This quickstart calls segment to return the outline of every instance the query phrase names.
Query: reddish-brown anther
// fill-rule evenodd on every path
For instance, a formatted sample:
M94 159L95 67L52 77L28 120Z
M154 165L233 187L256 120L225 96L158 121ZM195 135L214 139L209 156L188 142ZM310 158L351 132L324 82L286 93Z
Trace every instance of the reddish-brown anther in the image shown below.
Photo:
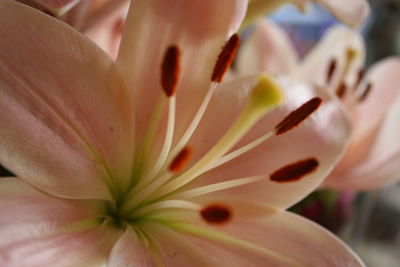
M240 38L237 34L233 34L223 48L221 52L218 57L216 64L215 64L211 79L214 82L221 82L224 75L232 63L237 51L240 44Z
M275 182L282 183L298 181L299 180L306 175L312 172L317 168L319 164L317 160L313 158L303 160L286 166L276 171L270 176L270 180Z
M314 112L318 109L322 102L322 98L316 97L311 99L305 103L297 109L293 111L287 116L275 127L276 132L276 136L284 133L288 131L297 126L307 118Z
M174 173L181 171L186 165L188 161L189 161L192 154L192 149L189 147L184 147L173 160L170 165L169 168L170 171Z
M372 84L370 83L369 82L361 95L358 100L360 102L366 101L365 100L368 96L370 93L372 88Z
M180 67L180 52L177 46L171 46L166 50L161 67L161 84L162 88L167 96L170 97L175 93L178 80L179 71Z
M218 204L214 204L206 207L201 210L200 213L202 217L206 222L214 224L219 224L226 223L231 217L231 212L226 206Z
M326 79L327 84L329 84L331 81L334 73L336 69L337 62L336 59L332 59L330 62L330 63L327 70Z
M336 95L341 99L343 98L346 93L347 89L347 87L345 83L343 82L342 81L339 85L339 86L336 91Z
M355 83L354 88L355 89L359 86L365 75L365 70L364 68L360 68L357 74L357 79Z
M122 19L118 19L114 24L113 29L113 33L117 35L118 35L122 34L124 27L125 21Z

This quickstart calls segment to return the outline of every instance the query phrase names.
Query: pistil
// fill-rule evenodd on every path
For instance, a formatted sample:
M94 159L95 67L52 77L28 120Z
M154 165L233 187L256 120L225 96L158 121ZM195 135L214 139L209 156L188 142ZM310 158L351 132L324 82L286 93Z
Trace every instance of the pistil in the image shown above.
M221 182L200 187L182 190L184 186L211 169L230 161L251 150L275 135L281 135L296 127L317 110L323 100L317 97L311 99L287 116L275 127L255 140L240 148L227 154L235 145L262 117L281 104L283 97L280 87L272 77L264 75L259 76L255 84L250 90L246 104L238 117L221 139L208 152L189 168L185 170L193 150L185 145L195 131L206 110L212 96L218 85L232 62L239 43L238 35L233 35L226 44L220 53L211 78L211 85L192 122L173 149L172 145L175 125L176 89L178 83L180 63L180 50L175 46L167 47L161 67L161 86L168 101L168 112L167 125L163 144L158 156L151 168L137 178L137 183L132 186L115 208L115 216L126 223L151 218L150 214L157 214L161 216L159 212L168 209L179 209L190 210L199 212L205 221L212 223L220 223L228 221L232 214L229 210L215 206L202 208L190 200L194 197L222 190L257 182L267 178L267 175L254 176ZM295 163L295 166L289 165L273 173L270 179L277 182L282 182L288 180L294 180L311 172L317 168L318 164L317 160L307 160Z
M208 166L212 164L232 148L235 143L244 136L247 132L261 117L280 104L282 100L282 94L280 88L272 78L265 76L260 76L256 85L252 89L247 104L236 121L227 132L213 148L190 169L165 185L158 190L153 197L158 197L169 193L178 189L184 185L190 182L202 173Z

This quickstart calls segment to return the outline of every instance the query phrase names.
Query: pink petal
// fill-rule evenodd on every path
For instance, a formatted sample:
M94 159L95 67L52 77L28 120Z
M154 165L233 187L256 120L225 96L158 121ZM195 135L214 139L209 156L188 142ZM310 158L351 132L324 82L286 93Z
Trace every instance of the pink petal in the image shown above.
M253 246L268 250L278 256L267 255L252 249L246 249L235 243L224 242L215 235L206 236L197 230L197 224L192 225L192 231L178 226L173 230L160 225L149 225L148 227L151 237L157 246L161 260L166 266L191 266L195 263L199 266L289 266L296 263L300 266L364 266L357 256L353 254L349 248L333 235L319 226L299 216L286 212L280 212L258 220L239 219L220 226L212 227L212 230L217 231L249 243Z
M181 52L181 64L177 94L177 133L182 133L184 126L190 122L211 82L211 76L217 56L229 35L236 31L246 10L247 1L239 0L209 0L206 5L203 0L183 0L175 1L155 0L151 1L145 0L132 1L121 43L120 50L117 62L121 69L128 84L135 93L137 111L137 139L141 140L156 101L162 92L160 84L161 75L160 68L165 52L170 45L177 45Z
M94 229L75 233L45 237L38 239L31 239L2 248L0 260L1 266L8 267L12 267L16 266L23 267L31 267L54 266L66 267L73 266L101 266L105 261L106 257L110 250L113 242L109 242L107 234L101 229Z
M398 175L400 168L398 163L400 155L400 147L398 141L398 137L400 133L399 121L400 107L400 78L398 74L400 67L400 59L394 57L382 61L374 65L367 75L366 83L371 82L373 86L370 93L363 102L354 108L353 113L353 118L355 127L352 136L350 146L343 159L326 182L327 186L339 188L347 188L357 190L375 188L386 184L395 182L399 177Z
M30 8L12 1L5 0L0 3L0 33L5 42L0 42L0 78L1 96L0 101L2 108L0 119L2 130L0 134L0 159L2 164L18 176L51 193L76 198L109 198L109 192L103 180L108 178L104 171L105 166L117 177L128 176L132 162L133 142L132 110L127 91L123 85L110 59L99 49L84 37L61 22Z
M370 11L370 8L368 2L364 0L350 0L352 1L344 0L314 0L318 3L323 6L328 10L340 20L345 23L352 27L360 27L368 16Z
M87 220L99 215L99 202L80 200L68 200L51 197L34 189L19 179L15 178L1 178L0 183L0 237L0 266L8 266L78 266L103 260L109 251L115 234L113 230L108 231L104 229L94 228L76 232L68 231L66 227L77 222Z
M194 187L228 180L256 175L265 175L265 180L256 183L223 191L228 195L233 195L239 199L250 199L272 207L285 208L298 201L318 186L338 161L343 152L350 133L350 127L348 119L338 102L323 90L319 90L293 81L281 79L281 83L285 96L285 101L281 106L262 118L239 143L236 148L243 146L272 130L287 115L313 97L318 96L323 99L323 104L316 112L299 126L282 135L272 137L257 147L209 172L198 178L191 186ZM247 91L253 80L252 78L244 78L238 81L233 81L225 84L219 88L198 130L189 144L193 149L194 157L193 162L209 150L226 131L245 103ZM298 181L284 183L271 182L269 175L281 168L288 165L309 158L315 158L319 163L318 169Z
M154 266L149 249L145 247L145 242L139 238L136 232L129 225L124 233L117 242L113 248L109 257L107 266L114 267L145 267Z
M1 224L1 246L4 246L27 239L48 234L61 229L68 224L93 218L100 214L99 202L79 200L67 200L49 196L36 190L18 178L2 178L0 181L0 204L2 216L0 218Z
M347 50L350 49L356 51L357 55L350 68L349 72L356 74L360 68L364 66L365 54L365 47L364 42L360 34L353 30L340 26L334 26L327 31L319 43L308 53L295 72L296 77L306 82L313 83L325 88L337 88L340 81L340 75L344 68ZM329 86L327 86L327 73L332 60L336 60L336 68ZM349 78L355 78L350 76Z
M63 14L78 3L81 0L19 0L20 2L30 4L32 3L33 6L38 5L45 8L55 14L59 16Z
M287 34L279 27L272 22L266 20L262 20L256 24L255 28L248 38L243 43L236 61L236 67L238 74L242 76L247 75L253 75L264 71L273 74L287 74L292 72L298 60L296 52Z
M375 128L384 118L389 109L400 94L400 78L399 74L400 66L400 57L392 57L379 62L371 67L366 76L366 83L370 82L372 84L372 88L366 99L355 108L355 114L353 119L355 124L354 134L354 139L358 140Z
M119 47L121 39L125 16L125 8L120 8L110 14L105 18L85 32L85 35L89 37L93 41L104 50L114 59L117 57Z
M370 158L382 158L386 155L390 154L390 151L396 151L398 144L399 146L398 137L400 134L400 124L398 123L400 120L400 95L399 93L394 102L386 112L383 121L379 126L379 133L374 144L371 154Z
M383 186L392 184L396 182L400 179L399 173L400 151L400 147L397 145L390 153L386 153L386 155L381 155L381 158L367 160L362 164L357 165L351 168L334 172L328 177L324 184L327 187L350 190L372 190Z
M209 244L204 245L195 238L189 236L175 231L161 225L154 224L146 227L147 232L150 234L150 238L154 242L157 249L154 253L154 257L159 257L164 266L184 267L191 266L208 266L206 267L219 266L223 267L226 264L232 263L232 260L226 257L222 257L218 259L218 256L225 256L221 253L217 254L212 253L208 248ZM229 266L235 266L234 264ZM240 266L246 266L245 264Z
M245 220L236 223L228 224L225 231L231 234L278 252L297 260L307 266L364 266L360 260L345 244L332 234L320 226L303 218L303 217L287 212L279 212L264 219L257 222Z

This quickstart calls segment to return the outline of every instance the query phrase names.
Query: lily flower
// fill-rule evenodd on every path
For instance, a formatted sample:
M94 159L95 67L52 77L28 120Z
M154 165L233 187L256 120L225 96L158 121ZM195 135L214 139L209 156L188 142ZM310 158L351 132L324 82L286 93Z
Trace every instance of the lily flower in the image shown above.
M110 55L114 60L117 56L127 13L128 7L127 2L121 1L120 5L115 5L115 2L110 1L99 7L94 9L82 18L81 27L75 27L80 25L78 21L70 24L79 30L87 36Z
M338 106L337 100L317 88L260 75L222 83L223 76L232 61L240 41L236 31L245 12L246 1L212 0L205 5L203 0L160 1L132 0L117 60L113 61L107 54L88 39L64 23L15 1L3 0L0 4L0 32L3 40L0 44L0 162L19 177L0 178L0 266L87 266L105 264L115 266L361 266L360 260L339 240L322 228L285 210L318 186L340 157L349 134L349 122Z
M351 27L357 28L362 25L369 13L370 9L368 2L364 0L354 0L350 1L342 0L302 0L249 0L249 4L246 16L242 28L243 28L256 21L266 14L275 11L279 7L284 4L290 3L296 5L301 11L306 12L310 5L314 2L320 5L330 12L339 20Z
M73 7L78 3L81 1L79 0L16 0L18 1L27 4L31 6L58 16L61 16Z
M262 21L244 44L238 57L237 72L238 76L264 71L280 74L287 74L307 83L314 84L334 95L341 101L343 109L353 121L352 133L349 146L344 157L325 182L326 186L339 189L362 190L371 189L394 183L399 180L400 163L400 147L396 137L399 133L398 123L400 114L400 78L398 74L400 67L400 57L393 56L372 65L367 72L364 64L365 52L363 39L357 32L342 26L336 26L330 29L319 43L300 61L287 35L277 26L270 22Z
M125 6L123 4L128 0L91 0L83 3L70 12L71 15L63 19L75 28L84 33L113 57L117 55L123 27L126 16ZM333 1L317 0L316 2L322 5L340 20L345 23L353 27L357 27L361 25L369 14L369 4L364 0L354 0L350 3L339 1ZM241 25L242 30L243 29L258 18L272 12L282 5L289 3L296 5L301 10L306 11L313 1L305 0L281 1L283 0L250 0L248 6L245 18Z

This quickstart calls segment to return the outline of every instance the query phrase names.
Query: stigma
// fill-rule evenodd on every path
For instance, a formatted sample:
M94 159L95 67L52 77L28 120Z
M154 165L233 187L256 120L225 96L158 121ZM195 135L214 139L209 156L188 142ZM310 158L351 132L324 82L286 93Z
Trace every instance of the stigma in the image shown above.
M180 80L182 61L182 50L177 44L172 44L166 47L160 66L161 71L159 97L167 104L161 116L150 118L154 125L150 125L159 133L158 139L149 139L141 146L144 150L137 154L142 157L136 160L140 166L134 166L133 170L142 170L133 175L129 186L117 204L118 208L113 208L113 213L131 222L147 220L171 210L180 210L196 213L204 223L223 226L229 223L236 214L230 204L219 201L204 205L196 202L196 197L231 188L243 186L265 180L282 184L287 182L294 183L305 178L319 167L319 161L314 157L303 159L287 164L279 169L260 175L217 182L202 186L196 186L195 181L201 180L209 171L227 163L254 149L272 138L279 138L286 133L298 127L316 112L322 104L322 99L318 97L311 98L284 116L276 126L266 130L264 134L241 146L237 146L239 142L262 119L284 103L284 94L280 84L274 77L264 74L254 77L254 82L248 85L246 98L238 115L226 130L209 150L200 154L201 148L189 142L196 131L209 105L210 101L233 61L236 52L240 43L238 35L234 34L227 41L216 60L213 71L209 81L209 88L200 106L186 129L176 131L176 103L180 101L180 95L178 90L191 88L180 88Z

